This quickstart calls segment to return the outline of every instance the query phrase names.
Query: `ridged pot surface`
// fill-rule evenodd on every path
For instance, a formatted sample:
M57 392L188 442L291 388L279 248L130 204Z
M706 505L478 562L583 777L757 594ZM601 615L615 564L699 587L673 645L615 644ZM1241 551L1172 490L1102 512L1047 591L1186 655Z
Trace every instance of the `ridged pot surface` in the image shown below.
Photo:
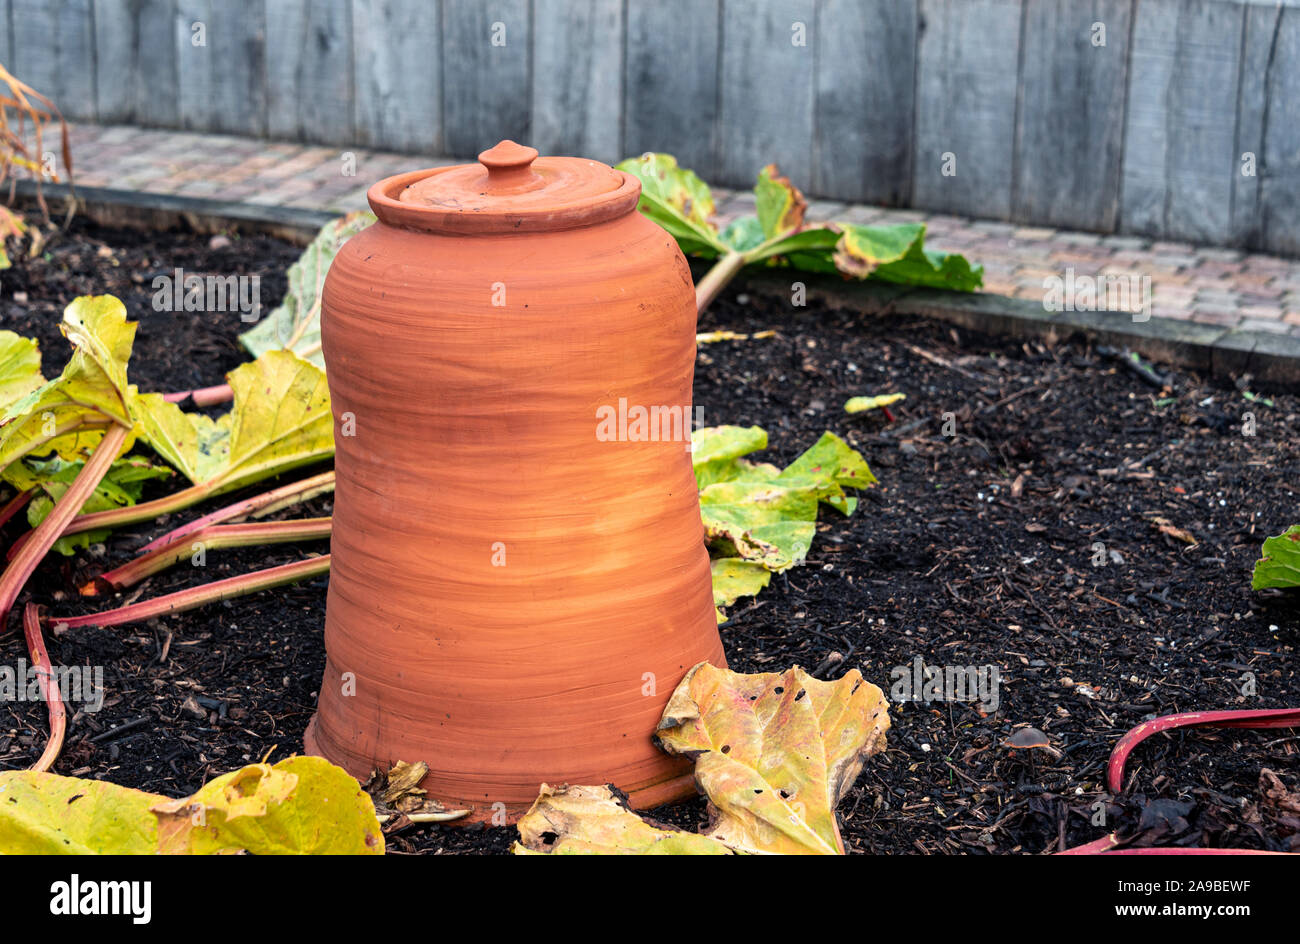
M381 219L340 249L323 290L323 345L336 424L336 486L326 627L327 665L307 745L361 778L398 760L429 763L428 794L450 806L474 808L472 819L517 815L535 799L540 783L615 783L643 806L691 793L689 767L657 751L650 738L670 693L690 665L724 661L712 603L710 574L689 451L696 312L690 271L672 238L631 209L600 219L602 210L578 207L578 223L559 215L563 228L465 235L418 230L418 207L385 212L393 195L419 174L377 184L371 198ZM658 409L660 441L638 441L637 407Z

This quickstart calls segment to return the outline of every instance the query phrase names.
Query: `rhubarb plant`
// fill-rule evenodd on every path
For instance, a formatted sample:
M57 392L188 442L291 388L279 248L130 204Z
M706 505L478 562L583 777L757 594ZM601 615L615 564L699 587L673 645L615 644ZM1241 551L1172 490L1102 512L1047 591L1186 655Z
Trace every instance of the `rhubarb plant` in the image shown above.
M33 496L27 505L27 522L34 528L44 520L85 466L83 461L70 462L56 456L46 460L28 458L12 464L3 473L4 479L20 491L30 491ZM174 473L167 467L155 464L143 457L132 455L114 461L79 511L83 514L108 511L135 505L140 499L146 482L170 478ZM60 538L53 546L53 550L66 556L103 540L110 532L105 528Z
M126 372L136 328L118 299L107 295L78 297L65 310L60 328L75 350L59 377L48 382L39 374L39 358L34 346L13 341L13 334L0 340L4 355L0 365L8 369L0 377L0 397L16 396L0 409L0 471L27 455L41 456L52 452L69 461L86 459L112 424L132 427L130 403L135 391L128 385Z
M231 411L215 420L203 414L186 412L159 393L138 395L132 399L132 413L144 441L193 485L158 499L131 507L82 515L69 524L69 534L147 521L163 514L185 509L207 499L334 456L333 421L324 372L288 351L270 351L255 361L242 365L227 375L235 396Z
M959 255L924 249L925 225L918 223L870 226L848 222L806 223L804 217L807 204L801 192L771 164L761 170L754 190L756 214L736 219L720 230L714 218L715 204L711 189L692 171L679 167L673 155L652 152L622 162L616 167L637 177L643 186L638 209L674 236L684 253L718 261L697 286L697 307L702 312L724 286L746 265L762 263L818 273L837 273L856 280L869 278L910 285L970 291L982 286L982 270Z
M742 596L754 595L769 583L771 573L785 571L807 557L814 536L819 504L826 503L845 515L853 514L858 500L845 491L870 488L878 482L862 456L829 431L785 469L744 458L767 447L767 433L759 427L721 426L693 431L692 453L705 533L711 552L715 606L726 607Z
M889 725L888 704L879 688L864 681L856 668L835 682L819 681L797 667L782 673L743 674L701 663L690 670L671 696L653 737L664 751L694 761L696 785L709 798L709 827L699 835L646 820L628 808L624 797L607 786L542 786L537 802L520 821L516 854L768 854L841 855L845 853L834 809L856 780L866 760L884 749Z

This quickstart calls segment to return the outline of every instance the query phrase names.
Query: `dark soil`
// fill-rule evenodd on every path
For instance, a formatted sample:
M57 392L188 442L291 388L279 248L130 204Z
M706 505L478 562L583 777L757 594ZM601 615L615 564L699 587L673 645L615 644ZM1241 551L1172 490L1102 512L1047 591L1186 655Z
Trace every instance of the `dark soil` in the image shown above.
M754 599L737 603L722 630L732 668L753 673L800 665L833 678L851 666L888 691L895 666L997 666L1001 683L996 711L970 701L894 702L888 752L872 760L840 808L843 835L852 851L880 853L1042 853L1096 839L1116 828L1139 842L1300 851L1300 817L1260 790L1261 770L1273 770L1292 793L1298 789L1297 739L1291 731L1195 731L1155 737L1135 750L1121 797L1104 793L1106 759L1123 732L1153 716L1190 710L1300 705L1294 655L1300 623L1296 595L1249 590L1250 574L1262 540L1300 519L1295 482L1300 463L1300 398L1275 394L1272 406L1247 401L1238 388L1175 372L1163 392L1079 341L1046 345L985 337L924 320L809 308L731 294L717 301L700 328L779 332L775 338L702 345L694 388L708 423L758 424L769 430L770 461L788 462L829 428L861 450L881 480L851 519L824 508L810 558ZM242 763L299 752L323 665L325 579L133 627L70 630L48 640L54 662L104 665L108 699L102 711L75 715L57 771L179 796ZM62 308L77 293L113 291L140 321L133 377L145 389L213 384L240 361L238 316L158 315L149 305L153 272L260 273L265 305L277 301L294 248L270 239L236 239L228 249L209 250L207 237L108 231L81 225L45 259L19 262L3 276L0 326L38 335L53 367L64 359L55 326ZM73 581L128 558L157 526L113 535L104 551L43 563L28 588L55 614L87 613L93 606L67 592ZM388 837L391 852L506 852L513 829L422 827ZM48 727L43 704L0 705L0 768L24 768L40 754ZM301 549L214 552L206 580L298 558ZM891 424L880 411L849 417L840 408L850 395L906 392ZM1061 756L1007 749L1005 738L1026 724L1044 731ZM655 812L660 819L695 827L705 819L703 800ZM0 642L0 665L27 657L15 618ZM150 597L197 581L179 568L143 586ZM329 513L329 500L319 500L292 515ZM1243 411L1257 417L1257 436L1242 435ZM1092 825L1099 799L1107 811L1106 826ZM951 412L956 435L943 436L945 412Z

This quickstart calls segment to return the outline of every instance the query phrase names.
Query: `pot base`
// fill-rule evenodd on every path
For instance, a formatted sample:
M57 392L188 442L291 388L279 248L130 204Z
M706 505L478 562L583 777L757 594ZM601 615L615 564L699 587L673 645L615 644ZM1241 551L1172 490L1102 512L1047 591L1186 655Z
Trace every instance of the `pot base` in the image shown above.
M532 802L524 804L500 803L489 806L477 805L473 802L431 793L428 798L438 800L446 809L470 809L470 815L440 824L444 826L464 826L484 823L513 826L532 807ZM635 810L646 810L668 803L681 801L698 795L693 772L689 767L684 773L666 780L625 791L631 808ZM363 785L373 771L354 769L346 763L331 757L321 748L315 733L317 718L314 714L303 736L304 753L322 757L340 766ZM500 818L502 811L505 816L505 823Z

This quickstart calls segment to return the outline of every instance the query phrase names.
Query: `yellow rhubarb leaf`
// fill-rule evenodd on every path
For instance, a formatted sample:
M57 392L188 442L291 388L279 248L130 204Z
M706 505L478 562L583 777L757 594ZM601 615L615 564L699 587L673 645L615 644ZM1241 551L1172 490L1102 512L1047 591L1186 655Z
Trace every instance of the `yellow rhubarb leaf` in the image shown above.
M384 843L371 801L353 778L320 757L293 757L273 765L253 764L214 779L191 797L176 800L110 783L28 771L0 772L0 854L205 854L241 852L256 854L383 854Z
M135 392L127 383L126 372L137 324L127 321L125 307L112 295L78 297L65 309L61 330L74 346L74 353L58 378L39 385L0 410L0 470L25 455L43 455L53 452L66 460L85 459L102 438L104 428L115 422L130 427L132 421L128 404ZM133 445L134 434L123 443L123 454Z
M694 759L696 784L709 797L711 824L705 835L740 851L787 854L844 854L834 808L856 779L866 758L884 749L889 707L880 689L864 681L856 669L834 682L821 682L796 667L785 672L746 675L700 663L690 671L672 695L655 735L665 751Z
M0 410L37 389L45 382L40 372L41 358L36 340L24 337L10 331L0 331Z
M186 413L157 394L136 397L134 406L143 436L157 452L195 483L209 486L213 494L228 491L334 455L333 422L325 371L286 350L270 350L254 361L242 365L226 376L234 393L232 411L214 421L202 415Z
M724 844L700 835L658 825L642 818L628 808L625 796L608 786L553 786L542 784L538 799L518 823L520 841L512 848L515 854L591 855L595 854L650 855L727 855L735 853Z

